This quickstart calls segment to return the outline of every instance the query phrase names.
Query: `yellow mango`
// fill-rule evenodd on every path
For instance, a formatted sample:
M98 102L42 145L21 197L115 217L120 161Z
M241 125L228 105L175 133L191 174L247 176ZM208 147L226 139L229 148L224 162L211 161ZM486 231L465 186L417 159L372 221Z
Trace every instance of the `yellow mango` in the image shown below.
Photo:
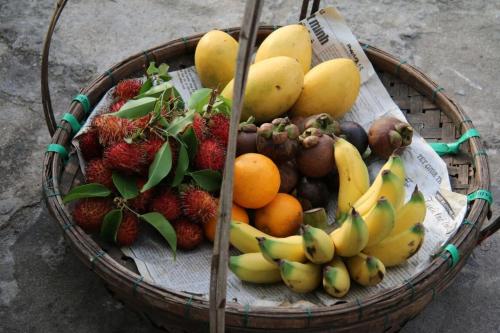
M267 59L254 64L250 66L244 98L241 120L246 120L250 116L254 116L258 123L269 121L286 112L295 102L299 96L302 88L304 77L302 67L298 61L293 58L282 56ZM222 92L222 96L232 99L233 95L233 86L234 80L231 80Z
M356 64L350 59L340 58L321 63L310 70L304 77L304 85L300 96L291 111L292 116L301 116L305 117L316 114L327 113L336 118L340 118L351 109L359 93L360 85L360 74Z
M195 54L195 67L201 82L204 87L215 89L223 89L234 76L238 49L238 42L230 35L222 31L217 30L213 30L206 33L199 41L196 47Z
M308 30L302 25L298 24L294 24L279 28L270 34L261 44L256 54L255 61L256 63L266 59L278 56L287 56L295 59L302 65L304 73L308 72L311 65L312 51L312 47Z

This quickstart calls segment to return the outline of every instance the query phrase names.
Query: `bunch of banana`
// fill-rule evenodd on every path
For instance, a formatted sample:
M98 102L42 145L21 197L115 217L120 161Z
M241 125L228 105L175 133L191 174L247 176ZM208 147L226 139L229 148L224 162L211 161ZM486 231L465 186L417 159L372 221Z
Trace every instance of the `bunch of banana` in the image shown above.
M359 253L368 244L368 229L365 222L361 216L356 210L352 209L348 216L342 223L340 227L333 231L330 235L335 246L336 254L343 257L350 257Z
M305 255L310 262L317 264L323 264L328 262L332 260L334 253L335 247L332 238L324 230L307 225L302 225L301 227L303 248Z
M340 220L344 220L355 203L369 188L369 177L368 170L357 148L343 138L334 137L334 155L339 177L339 189L338 196L337 219Z
M350 278L349 273L344 263L340 257L335 257L330 263L326 264L323 270L323 286L325 291L332 296L337 297L341 297L345 296L348 292L350 288Z

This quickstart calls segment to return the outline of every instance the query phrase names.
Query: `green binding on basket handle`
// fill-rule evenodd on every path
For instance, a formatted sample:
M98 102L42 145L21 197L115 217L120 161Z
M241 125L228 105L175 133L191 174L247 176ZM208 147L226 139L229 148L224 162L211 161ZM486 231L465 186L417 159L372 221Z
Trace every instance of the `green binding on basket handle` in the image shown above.
M435 152L440 156L451 154L458 154L460 145L469 139L473 137L480 137L479 131L477 129L473 128L466 131L456 142L450 143L431 142L430 145Z

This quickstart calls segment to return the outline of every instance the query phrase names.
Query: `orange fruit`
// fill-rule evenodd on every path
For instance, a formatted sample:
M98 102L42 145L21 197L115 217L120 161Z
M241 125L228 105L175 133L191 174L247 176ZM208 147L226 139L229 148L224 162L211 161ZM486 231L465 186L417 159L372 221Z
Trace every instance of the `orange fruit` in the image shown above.
M278 168L271 159L261 154L251 153L241 155L236 158L234 166L233 197L233 201L242 207L255 209L263 207L273 200L279 190L280 184L280 174Z
M278 193L270 203L264 207L257 210L255 214L255 225L259 230L276 237L286 237L296 234L303 221L303 211L300 203L294 196L283 193Z
M215 238L216 227L218 216L216 215L205 224L203 226L205 235L207 239L213 242ZM249 217L246 211L241 207L233 203L231 219L242 222L248 224L249 222Z

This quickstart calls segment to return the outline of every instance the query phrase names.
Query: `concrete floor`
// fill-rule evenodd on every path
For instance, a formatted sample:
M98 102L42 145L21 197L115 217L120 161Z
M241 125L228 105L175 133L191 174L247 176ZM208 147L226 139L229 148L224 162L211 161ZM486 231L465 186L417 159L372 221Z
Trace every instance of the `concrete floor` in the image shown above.
M157 332L152 326L109 296L96 276L85 268L70 251L41 200L41 161L49 139L42 113L39 84L40 50L55 1L39 0L0 0L0 151L1 176L0 181L0 332L10 332ZM466 111L480 131L488 147L494 196L500 198L499 180L500 148L498 113L500 94L498 83L500 56L500 1L476 0L356 1L326 1L338 6L359 38L409 61L422 69L444 88ZM244 1L200 1L74 0L67 5L52 43L50 75L53 102L59 118L69 104L72 97L95 76L128 55L172 39L218 27L222 28L240 25ZM407 325L403 332L500 332L500 275L497 268L500 263L500 235L495 235L478 247L454 283L419 316ZM283 24L296 21L299 1L268 1L263 19L264 23ZM498 205L493 205L494 216L498 215Z

